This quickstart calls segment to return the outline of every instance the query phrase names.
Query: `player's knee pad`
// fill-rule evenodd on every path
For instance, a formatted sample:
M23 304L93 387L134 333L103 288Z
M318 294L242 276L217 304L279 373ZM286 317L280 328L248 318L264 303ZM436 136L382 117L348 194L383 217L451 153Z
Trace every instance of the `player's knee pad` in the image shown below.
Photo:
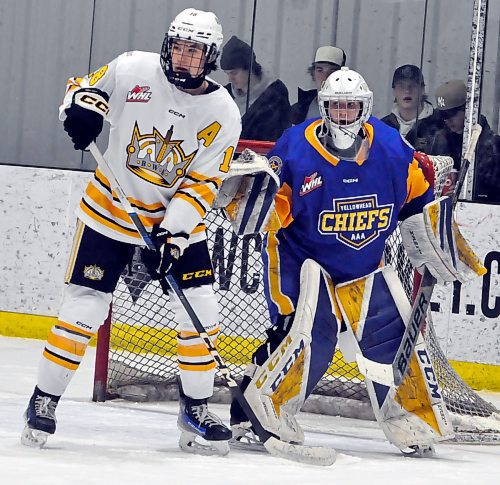
M303 265L301 271L301 291L293 318L283 318L280 326L268 332L269 340L256 352L253 363L247 370L247 375L251 374L251 380L245 391L245 397L259 420L265 428L285 441L303 443L303 432L295 418L305 400L308 380L311 352L312 329L318 302L318 294L322 269L314 262L308 259Z
M173 296L171 307L174 312L178 331L177 347L179 374L185 394L193 398L205 398L211 396L213 392L213 381L217 365L204 342L199 335L183 305ZM183 291L186 297L210 338L216 346L219 330L219 316L217 299L211 285L203 285L195 287L187 288Z
M367 388L376 418L387 437L391 442L401 449L414 445L424 445L450 438L452 434L452 427L430 359L423 339L420 335L415 351L410 362L410 369L399 388L391 388L366 379ZM411 307L400 282L392 267L386 266L362 278L336 286L336 294L351 340L351 345L369 361L386 364L392 363L411 313Z
M59 314L59 320L82 329L87 332L96 333L99 328L105 321L109 313L109 310L112 299L112 293L106 293L86 287L70 283L66 287L64 292L63 299Z

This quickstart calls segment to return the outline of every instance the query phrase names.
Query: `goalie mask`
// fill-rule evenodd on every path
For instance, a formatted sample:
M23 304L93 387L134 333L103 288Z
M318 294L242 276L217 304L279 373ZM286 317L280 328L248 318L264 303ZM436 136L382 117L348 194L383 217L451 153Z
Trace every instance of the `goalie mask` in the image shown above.
M188 89L195 89L201 86L207 74L216 68L215 63L223 41L222 29L219 19L211 12L206 12L189 7L177 15L170 25L169 29L165 36L160 57L161 66L168 80L179 88Z
M360 74L343 66L339 71L332 73L323 84L318 94L319 111L323 120L320 137L326 137L329 145L344 158L353 160L359 159L358 155L363 150L367 151L367 142L363 128L364 123L368 120L372 112L373 100L373 94Z

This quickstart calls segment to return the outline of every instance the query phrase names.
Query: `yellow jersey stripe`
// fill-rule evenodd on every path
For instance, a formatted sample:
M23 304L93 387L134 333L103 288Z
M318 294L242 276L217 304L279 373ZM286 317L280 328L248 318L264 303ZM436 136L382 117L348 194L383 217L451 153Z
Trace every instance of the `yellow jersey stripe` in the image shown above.
M117 232L136 238L140 240L141 238L137 231L123 227L118 224L112 220L103 215L99 213L93 208L87 204L83 199L80 203L80 208L84 212L90 217L100 224L105 226Z
M407 194L406 203L407 203L418 197L422 195L427 191L429 187L429 183L426 179L416 159L414 159L411 163L408 168L407 187Z
M202 217L204 217L207 211L200 201L194 197L186 193L182 192L178 192L173 196L172 200L176 198L180 198L184 200L190 204L199 214Z
M278 217L280 224L280 226L284 228L288 226L293 222L292 209L292 190L290 186L285 182L280 188L275 197L275 211Z
M147 204L143 202L130 197L128 197L130 204L134 207L140 210L148 212L156 212L165 210L165 206L161 203ZM113 200L119 201L119 199L115 192L111 190L111 186L108 180L97 167L94 175L98 182L108 191L112 194Z
M269 267L267 272L270 294L271 298L278 308L281 315L290 315L294 310L294 305L288 296L282 293L280 281L280 263L278 250L279 242L274 232L268 233L267 246L266 250L268 255L269 263Z
M215 184L219 188L222 183L222 179L221 179L217 177L207 177L197 172L193 171L191 171L187 176L187 178L192 179L199 182L211 182Z
M126 211L114 205L112 200L104 194L96 187L91 182L87 187L86 194L89 198L103 209L110 213L114 217L126 223L131 223L130 217ZM143 215L139 215L140 219L146 227L151 227L155 224L159 224L163 219L163 217L148 217Z
M215 199L215 195L210 187L206 184L194 184L190 185L183 183L178 189L184 190L188 189L192 190L206 201L209 206L211 206Z

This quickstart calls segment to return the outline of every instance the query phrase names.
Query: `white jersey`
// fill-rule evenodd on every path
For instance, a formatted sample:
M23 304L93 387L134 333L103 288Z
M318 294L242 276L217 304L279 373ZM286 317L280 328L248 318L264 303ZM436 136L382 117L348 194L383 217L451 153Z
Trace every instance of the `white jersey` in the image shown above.
M241 131L241 122L238 108L223 86L202 95L191 95L178 89L168 81L162 70L159 54L135 51L123 54L107 65L83 78L71 78L68 82L67 92L60 110L60 120L65 118L65 109L70 107L75 90L87 87L98 88L109 95L109 112L106 119L111 125L108 148L105 157L144 225L148 229L159 223L173 234L183 232L191 235L190 242L205 239L205 227L201 221L211 206L226 175ZM77 217L93 229L113 239L129 243L142 244L142 240L111 187L105 169L99 166L77 209Z

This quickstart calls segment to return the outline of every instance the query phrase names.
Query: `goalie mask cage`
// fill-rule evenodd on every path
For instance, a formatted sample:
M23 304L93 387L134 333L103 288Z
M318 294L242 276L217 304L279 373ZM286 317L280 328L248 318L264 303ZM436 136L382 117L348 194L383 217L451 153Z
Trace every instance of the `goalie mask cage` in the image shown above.
M169 310L168 299L157 282L151 280L140 259L140 253L137 248L133 259L122 275L113 296L112 311L105 325L99 329L94 386L94 400L101 401L117 397L137 401L148 401L177 399L176 331L173 313ZM219 301L221 321L221 334L218 339L217 348L236 379L241 378L246 364L250 362L252 354L264 339L264 333L269 324L265 298L263 292L261 253L262 238L261 234L239 237L234 234L229 223L219 211L211 211L205 219L216 282L214 287ZM442 390L447 407L452 414L457 438L462 441L496 441L500 439L500 418L497 410L473 391L454 371L440 348L429 312L425 332L425 338ZM374 419L364 381L355 364L346 363L338 349L328 370L304 405L303 410L325 414ZM410 299L416 287L415 272L406 255L398 229L387 240L384 257L386 262L395 268ZM435 193L440 194L453 161L448 157L430 157L433 165L422 166L427 178L435 187ZM222 378L217 377L213 400L221 402L230 402L230 394ZM247 147L265 155L274 143L240 141L238 153Z

